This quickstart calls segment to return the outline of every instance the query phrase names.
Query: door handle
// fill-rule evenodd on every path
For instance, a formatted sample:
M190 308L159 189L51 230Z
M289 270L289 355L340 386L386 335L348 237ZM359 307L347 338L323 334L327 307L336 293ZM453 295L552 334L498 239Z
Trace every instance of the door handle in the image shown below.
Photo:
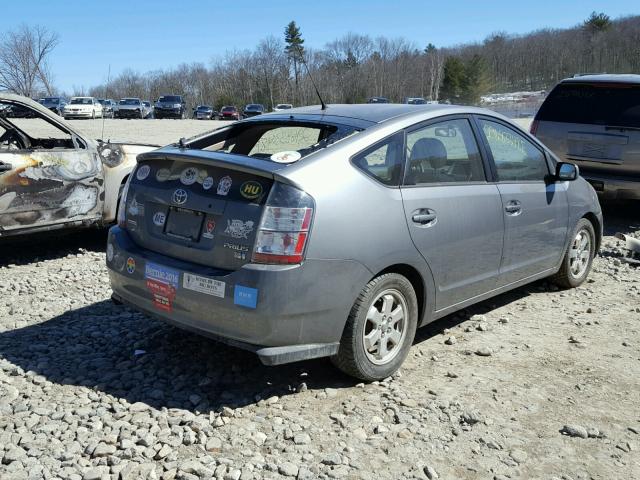
M4 172L9 171L13 169L13 167L11 164L7 164L2 162L0 162L0 172Z
M423 226L428 225L434 224L437 218L436 212L430 209L419 209L414 211L411 218L413 222Z
M506 213L509 215L516 216L522 213L522 207L520 202L516 200L512 200L508 202L504 208Z

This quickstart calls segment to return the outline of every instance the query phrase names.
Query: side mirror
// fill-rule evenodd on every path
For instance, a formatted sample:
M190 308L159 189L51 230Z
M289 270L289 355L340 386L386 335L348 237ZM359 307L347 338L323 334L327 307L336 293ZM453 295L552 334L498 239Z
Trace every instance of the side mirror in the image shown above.
M575 164L563 162L558 162L556 166L556 179L562 181L573 181L577 179L579 175L579 167Z

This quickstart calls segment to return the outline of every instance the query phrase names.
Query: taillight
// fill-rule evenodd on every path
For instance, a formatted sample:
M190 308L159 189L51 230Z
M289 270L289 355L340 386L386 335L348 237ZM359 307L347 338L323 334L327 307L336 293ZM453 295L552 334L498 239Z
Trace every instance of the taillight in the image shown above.
M533 135L535 135L537 131L539 122L537 121L539 120L533 120L530 127L530 133Z
M120 195L117 213L117 223L120 228L126 228L126 203L129 187L133 173L131 173L127 179Z
M309 195L294 187L280 183L275 183L268 197L257 234L252 261L256 263L279 264L297 264L303 262L314 209L313 199Z

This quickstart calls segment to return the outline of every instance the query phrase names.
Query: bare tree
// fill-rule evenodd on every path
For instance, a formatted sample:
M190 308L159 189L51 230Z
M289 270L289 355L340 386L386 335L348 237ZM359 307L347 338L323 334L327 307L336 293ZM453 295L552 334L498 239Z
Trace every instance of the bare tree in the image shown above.
M58 35L54 32L49 31L46 27L36 25L32 27L23 24L15 31L8 31L0 40L0 87L25 96L33 96L43 90L49 95L53 94L52 77L47 60L58 43Z

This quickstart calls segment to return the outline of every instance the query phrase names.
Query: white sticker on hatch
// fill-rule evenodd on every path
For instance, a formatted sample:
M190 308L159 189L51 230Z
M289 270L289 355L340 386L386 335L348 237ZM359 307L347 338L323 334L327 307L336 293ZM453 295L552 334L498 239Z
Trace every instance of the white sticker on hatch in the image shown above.
M217 189L217 194L220 195L227 195L232 185L232 181L231 177L227 176L221 178L218 184Z
M301 158L301 154L297 151L281 151L283 152L278 152L272 155L271 155L270 159L276 162L281 163L291 163L296 161Z
M143 165L138 168L138 169L136 173L136 178L140 181L145 180L148 176L150 172L150 166L148 165Z
M212 187L214 182L212 177L208 176L202 182L202 186L204 190L208 190Z
M223 282L206 277L192 274L185 272L183 276L183 288L222 298L225 296L225 283Z
M185 185L191 185L196 182L198 175L198 169L194 167L188 167L182 171L180 178L181 183Z
M159 211L154 214L153 218L153 222L156 226L160 227L164 225L166 218L165 212L161 212Z
M166 168L162 168L157 171L156 176L156 180L159 182L163 182L169 179L171 175L171 174L170 170Z
M232 220L227 220L227 226L224 233L234 238L238 239L242 238L247 239L249 235L253 232L254 225L254 221L248 221L244 222L241 220L234 219Z

